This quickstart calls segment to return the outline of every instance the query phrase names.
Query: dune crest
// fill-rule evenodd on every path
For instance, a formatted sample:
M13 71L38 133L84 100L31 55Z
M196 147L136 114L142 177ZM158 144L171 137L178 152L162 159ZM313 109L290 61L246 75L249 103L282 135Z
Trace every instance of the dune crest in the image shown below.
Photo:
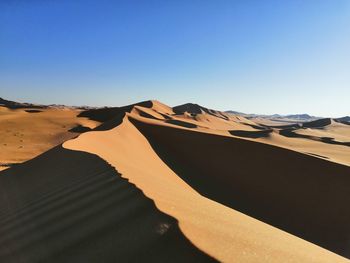
M291 262L320 262L337 261L341 262L345 260L323 249L247 216L202 196L186 183L160 159L146 138L135 126L130 120L136 120L147 124L157 129L157 125L163 126L173 130L194 130L187 127L171 124L157 118L149 118L132 112L126 113L119 125L110 130L89 132L81 135L76 139L64 143L64 147L69 149L89 152L99 156L118 169L122 176L144 191L145 195L155 201L156 206L162 211L178 220L180 228L189 240L200 249L220 261L228 262L232 261L255 262L279 262L287 260ZM197 128L208 133L213 132L221 135L222 131L209 131L203 128ZM157 112L157 104L153 106ZM169 118L176 119L169 114Z
M148 260L154 262L216 262L348 262L348 260L317 245L347 256L348 216L346 206L349 195L347 174L350 168L325 160L330 155L322 156L310 146L309 153L288 144L305 140L309 145L350 148L342 145L336 145L306 138L290 138L279 133L287 127L274 127L252 121L242 116L232 115L209 109L196 104L187 104L172 108L156 100L152 100L121 107L90 109L73 113L78 119L75 126L69 126L70 132L84 132L75 139L71 139L31 160L8 169L0 173L0 205L4 208L0 215L0 244L6 244L0 251L0 258L10 262L35 262L39 261L60 262L104 262ZM347 125L333 121L321 129L317 127L305 128L299 125L291 127L295 133L319 131L336 134L341 127L345 137L336 136L336 140L346 140ZM25 109L16 109L18 116L46 116L46 111L68 112L72 109L42 109L27 113ZM13 118L13 110L0 107L3 119Z
M141 190L120 175L117 170L97 156L79 151L68 150L59 146L22 165L3 171L0 177L0 204L2 208L0 215L0 256L1 262L136 262L144 261L153 262L181 262L189 258L199 262L215 262L215 260L195 247L181 232L176 219L165 214L158 210L153 201L146 197ZM14 191L15 187L21 191Z

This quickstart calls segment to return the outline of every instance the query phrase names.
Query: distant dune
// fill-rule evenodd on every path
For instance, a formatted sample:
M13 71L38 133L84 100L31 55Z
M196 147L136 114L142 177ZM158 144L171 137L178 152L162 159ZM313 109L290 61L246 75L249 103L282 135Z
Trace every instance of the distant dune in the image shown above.
M46 108L49 106L36 104L29 103L25 103L17 102L9 100L4 99L0 97L0 106L5 107L11 109L18 109L22 108L33 109L39 109Z
M321 117L312 116L308 114L302 113L304 114L293 114L285 115L275 114L271 115L257 114L248 114L236 111L229 110L224 113L237 115L242 116L253 120L258 119L262 121L273 123L300 123L313 121L319 119L321 119Z
M350 125L333 119L318 120L301 124L271 125L241 116L212 110L196 104L189 103L172 108L157 101L147 101L122 107L82 110L59 108L28 112L29 108L19 109L0 108L1 133L5 134L8 128L13 133L21 131L31 139L28 145L33 151L17 162L29 159L46 150L35 158L0 172L0 247L0 258L2 262L255 262L349 262L345 257L350 258L350 211L349 207L350 195ZM3 149L0 161L9 163L16 149ZM46 147L36 147L37 142L46 143ZM10 143L13 137L8 135L5 139Z

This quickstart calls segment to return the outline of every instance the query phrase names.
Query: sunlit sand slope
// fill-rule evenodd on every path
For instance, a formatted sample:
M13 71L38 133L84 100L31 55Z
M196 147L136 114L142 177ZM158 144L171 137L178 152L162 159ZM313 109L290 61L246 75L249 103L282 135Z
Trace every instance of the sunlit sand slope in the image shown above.
M216 166L221 154L217 156L209 155L212 147L222 147L221 142L215 146L217 135L199 132L191 128L185 127L166 122L164 120L177 118L170 111L167 119L156 118L158 111L157 103L153 102L154 118L147 118L133 112L125 114L122 120L113 120L119 125L109 130L90 132L82 135L78 138L65 143L63 147L96 154L118 169L122 176L143 190L146 196L154 200L159 209L175 218L179 221L180 228L188 239L201 250L221 261L231 262L235 260L242 262L323 262L345 260L323 249L303 240L274 228L202 196L197 191L206 195L201 189L184 178L180 179L183 174L167 161L151 139L149 130L141 129L140 123L156 131L160 140L165 140L169 135L169 140L164 144L165 153L173 154L179 158L193 164L197 171L193 174L194 178L202 172L203 184L211 185L214 181L209 177L215 177L224 183L228 172L234 164L234 155L223 148L223 154L229 154L229 157L223 157L225 161L224 167ZM194 137L199 136L199 140L206 145L207 149L201 148L202 152L198 153L189 140L182 141L175 138L181 138L181 133L189 133ZM171 152L165 149L170 145L176 144L187 153L180 157L178 151ZM246 194L235 200L242 191L231 194L232 202L240 202L248 196ZM224 139L238 141L243 140L230 138L229 135L219 137ZM252 181L252 188L247 191L256 191L256 183ZM216 188L217 184L210 188L218 194L221 190ZM260 200L262 204L262 210L266 208L264 200ZM231 188L235 181L226 181ZM223 186L223 192L227 195L227 187ZM199 161L204 167L196 167ZM188 169L187 164L183 162L183 168ZM254 154L250 160L254 163L255 158ZM207 172L203 171L212 165L213 165ZM255 144L250 142L243 141L243 143ZM289 207L290 203L282 204ZM280 211L275 211L278 216ZM261 174L257 173L257 179ZM243 176L237 173L237 177ZM223 203L221 199L216 201ZM187 122L194 123L188 119ZM246 202L249 206L253 204ZM224 174L222 170L227 170ZM282 221L287 219L282 217Z
M152 262L182 262L189 259L199 262L213 262L213 259L196 248L181 232L176 219L161 212L155 205L153 201L145 196L142 190L121 176L113 167L97 156L83 152L67 150L60 147L56 147L48 152L26 163L1 172L0 177L0 205L2 209L0 216L0 262L139 262L143 261Z
M233 117L192 104L171 108L156 101L148 101L124 107L84 111L79 116L103 123L95 129L68 141L31 160L0 172L0 262L216 262L348 262L348 260L309 241L346 256L349 244L348 211L346 204L349 200L348 178L350 168L304 154L254 141L269 137L269 131L265 137L249 138L236 136L232 131L244 131L250 135L266 129L240 116Z

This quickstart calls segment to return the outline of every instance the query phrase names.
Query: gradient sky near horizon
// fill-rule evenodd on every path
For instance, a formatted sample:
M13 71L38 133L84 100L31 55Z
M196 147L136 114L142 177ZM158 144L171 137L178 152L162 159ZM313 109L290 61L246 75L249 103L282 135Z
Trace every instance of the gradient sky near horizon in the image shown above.
M250 113L279 114L307 113L318 116L338 117L350 114L350 0L340 0L240 1L191 0L167 1L45 0L0 0L0 97L13 100L47 104L89 105L94 106L118 106L150 99L157 99L171 106L188 102L195 102L207 107L222 110L234 110Z

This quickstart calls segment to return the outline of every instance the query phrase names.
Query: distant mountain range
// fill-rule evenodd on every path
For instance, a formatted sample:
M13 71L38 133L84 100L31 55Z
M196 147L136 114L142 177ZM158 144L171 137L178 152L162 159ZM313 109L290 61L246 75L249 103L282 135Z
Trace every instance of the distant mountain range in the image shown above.
M320 119L323 117L310 116L312 115L306 114L293 114L285 115L275 114L271 115L257 114L248 114L236 111L228 110L230 111L224 111L227 113L244 116L244 117L249 118L257 118L276 119L288 119L302 121L310 121Z
M340 123L346 124L350 124L350 116L346 116L338 118L328 118L312 116L308 114L293 114L285 115L275 114L271 115L257 114L248 114L236 111L228 110L230 111L225 111L226 113L238 115L246 117L247 119L260 118L261 118L278 121L285 121L299 123L312 122L314 121L333 120Z

